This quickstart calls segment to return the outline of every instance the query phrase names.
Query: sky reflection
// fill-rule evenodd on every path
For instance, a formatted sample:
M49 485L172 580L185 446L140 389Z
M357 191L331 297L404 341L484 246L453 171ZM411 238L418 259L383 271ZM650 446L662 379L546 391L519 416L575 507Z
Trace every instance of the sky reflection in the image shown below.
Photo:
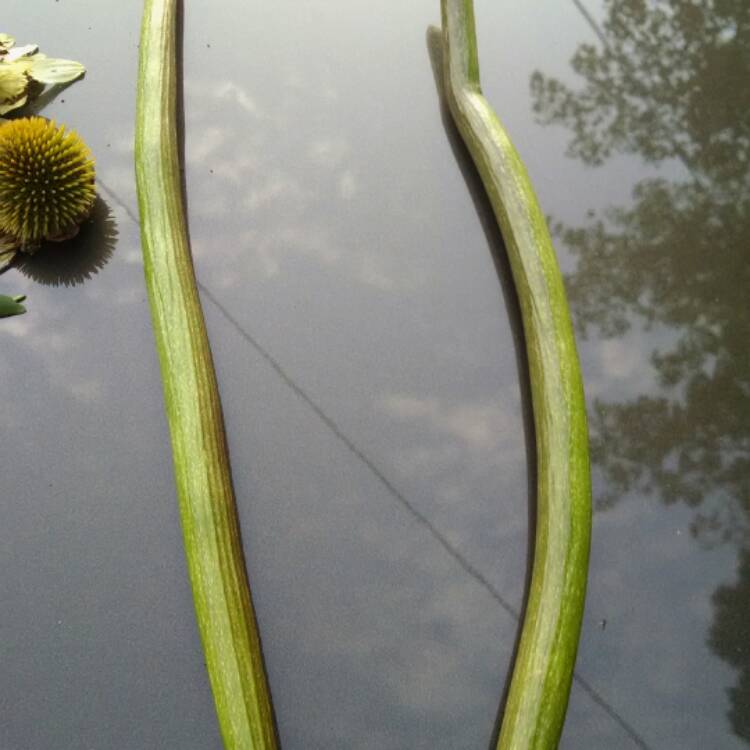
M375 19L365 1L269 4L260 23L247 4L232 0L219 15L209 3L185 5L186 168L191 234L224 405L247 555L285 747L459 748L487 747L511 657L526 568L530 479L517 320L498 241L441 114L423 34L440 16L433 0L399 4ZM589 330L582 349L594 425L600 437L596 498L612 500L596 519L591 587L579 668L562 747L730 747L742 744L746 666L737 651L745 587L744 541L729 539L691 526L709 507L738 510L738 522L721 516L720 530L746 528L741 481L729 470L745 445L743 413L723 384L747 395L742 305L731 282L746 269L716 259L748 234L745 208L725 158L698 159L702 194L674 161L656 166L614 151L599 171L562 158L569 131L534 124L527 84L535 67L578 87L566 61L580 39L596 39L572 3L544 9L476 0L485 90L514 135L548 212L561 221L559 246L581 332ZM6 446L0 546L4 639L0 744L10 750L67 746L219 748L186 580L157 368L142 276L132 164L133 89L139 10L135 5L36 1L5 16L10 29L52 51L85 61L91 73L49 105L49 113L77 127L93 148L118 237L109 261L80 287L45 286L13 269L2 279L29 296L29 315L2 322L6 356L0 362L4 422L15 438ZM634 258L624 237L663 239L651 256ZM679 472L681 449L702 502L689 504ZM692 403L681 432L668 420ZM712 247L699 252L706 220L712 228ZM644 401L655 416L648 422L630 406ZM717 111L729 111L714 86ZM629 192L648 176L641 195Z

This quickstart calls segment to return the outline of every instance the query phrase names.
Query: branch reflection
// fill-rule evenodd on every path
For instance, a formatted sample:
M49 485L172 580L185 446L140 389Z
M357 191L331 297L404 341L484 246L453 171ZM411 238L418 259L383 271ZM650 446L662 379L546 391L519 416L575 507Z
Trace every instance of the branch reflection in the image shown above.
M562 125L572 132L568 153L591 165L599 165L615 154L636 154L649 163L674 162L683 177L677 180L645 179L634 187L632 204L596 214L583 227L556 223L555 232L578 262L566 281L579 334L595 331L604 337L620 336L635 326L669 331L668 341L653 352L651 361L659 382L659 392L620 402L597 400L591 417L593 460L606 479L608 490L598 501L598 510L610 509L629 493L651 494L666 504L683 503L695 509L691 533L706 546L731 542L739 548L739 583L716 591L714 619L709 642L714 652L741 671L737 687L728 690L732 704L729 716L735 735L750 741L750 655L745 652L750 594L750 320L747 314L747 291L750 285L750 88L750 6L743 0L699 4L685 0L605 0L602 48L582 43L571 64L584 83L578 91L537 71L530 79L535 110L541 123Z

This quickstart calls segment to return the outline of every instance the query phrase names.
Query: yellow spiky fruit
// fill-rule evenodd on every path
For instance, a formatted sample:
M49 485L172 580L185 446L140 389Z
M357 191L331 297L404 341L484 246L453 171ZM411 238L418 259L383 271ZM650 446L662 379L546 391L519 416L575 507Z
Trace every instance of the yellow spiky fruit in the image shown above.
M28 117L9 121L0 127L0 233L16 238L22 250L32 251L43 239L60 239L74 234L80 224L90 213L95 201L94 162L89 149L76 133L41 117Z

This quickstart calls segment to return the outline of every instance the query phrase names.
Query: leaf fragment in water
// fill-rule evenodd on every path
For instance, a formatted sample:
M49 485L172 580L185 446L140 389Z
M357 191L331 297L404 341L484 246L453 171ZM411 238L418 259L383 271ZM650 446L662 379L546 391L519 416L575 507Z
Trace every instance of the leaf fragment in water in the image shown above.
M0 317L8 317L25 313L26 309L21 303L26 297L22 295L11 297L4 295L0 295Z
M3 60L3 62L12 62L21 58L29 56L37 53L39 48L37 44L29 44L21 47L15 47L8 51Z
M32 63L28 74L35 80L40 83L47 84L61 84L71 82L83 75L86 69L81 63L70 60L50 58L40 54L36 54L28 58Z

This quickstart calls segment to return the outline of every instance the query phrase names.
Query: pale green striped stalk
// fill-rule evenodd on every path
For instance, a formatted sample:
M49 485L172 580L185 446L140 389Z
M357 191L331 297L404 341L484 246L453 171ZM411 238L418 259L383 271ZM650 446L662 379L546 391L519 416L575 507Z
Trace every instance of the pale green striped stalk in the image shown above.
M581 373L563 283L546 223L522 161L481 91L472 0L442 0L442 15L445 87L450 110L482 179L504 239L521 309L530 375L536 437L537 469L537 523L531 587L498 745L501 749L556 748L564 721L580 633L587 577L591 520L591 496L586 415Z
M187 239L181 188L176 125L176 79L175 0L145 0L142 29L137 97L136 153L135 158L144 263L173 450L174 466L186 553L197 618L223 740L226 748L264 750L277 747L273 716L253 609L245 570L218 391Z

